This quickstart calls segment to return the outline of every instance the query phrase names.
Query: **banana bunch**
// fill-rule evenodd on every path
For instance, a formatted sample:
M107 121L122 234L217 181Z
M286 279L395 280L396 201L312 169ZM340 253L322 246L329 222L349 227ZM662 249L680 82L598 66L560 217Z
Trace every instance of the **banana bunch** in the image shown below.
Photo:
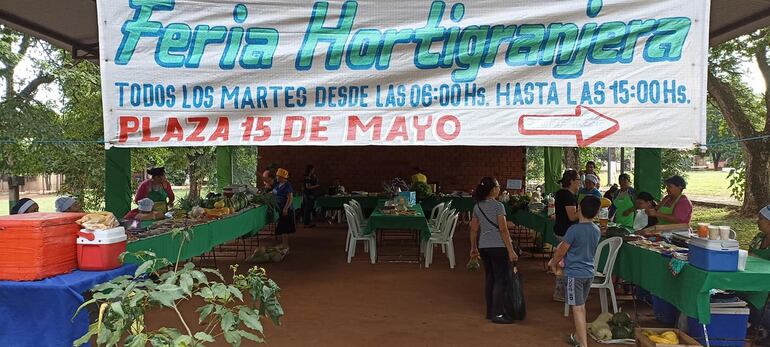
M660 334L658 334L653 331L646 330L642 333L647 337L653 342L657 344L667 344L674 345L679 344L679 340L677 334L673 331L666 331Z

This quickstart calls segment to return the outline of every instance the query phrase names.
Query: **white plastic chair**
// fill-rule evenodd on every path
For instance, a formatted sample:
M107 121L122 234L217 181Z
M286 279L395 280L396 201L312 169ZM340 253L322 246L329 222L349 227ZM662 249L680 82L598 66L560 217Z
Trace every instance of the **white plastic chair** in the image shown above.
M436 205L431 211L430 217L428 221L429 225L434 226L436 225L437 219L439 215L443 210L444 212L444 203L439 203L441 204Z
M594 259L595 269L594 280L591 285L591 289L600 289L600 301L603 314L608 312L607 293L608 291L611 297L613 308L613 314L618 312L617 302L614 288L614 284L612 280L612 274L617 256L623 242L622 237L613 237L602 241L598 244ZM596 267L599 263L602 252L605 247L609 247L608 255L602 271L598 271ZM567 317L569 314L569 305L565 302L564 316Z
M347 218L350 238L348 242L348 255L347 262L351 263L352 259L355 255L357 242L362 241L366 242L365 244L364 251L369 252L371 264L376 264L376 238L374 233L368 235L364 235L362 230L356 220L355 211L354 213L353 208L348 205L344 207Z
M354 199L351 199L349 203L352 208L353 206L355 214L358 218L359 221L362 228L362 229L366 226L368 222L364 215L362 207L358 201Z
M362 222L360 217L355 207L347 204L343 204L344 211L350 210L353 216L352 222L357 224L360 230L364 230L367 226L365 222ZM348 252L349 248L350 242L352 235L350 228L349 228L346 239L346 244L345 251ZM348 216L345 218L349 224L351 221ZM368 250L368 245L365 245L365 250L369 251Z
M436 221L434 225L429 224L430 230L431 228L431 233L439 233L443 232L442 226L444 225L447 220L449 216L455 212L455 210L445 209L442 211L440 211L436 219Z
M440 233L434 234L427 240L425 258L425 267L428 269L433 260L433 245L441 245L445 247L447 256L450 264L450 268L453 269L456 265L453 242L454 233L457 225L459 214L457 213L453 213L447 216L446 220L443 224L442 232Z

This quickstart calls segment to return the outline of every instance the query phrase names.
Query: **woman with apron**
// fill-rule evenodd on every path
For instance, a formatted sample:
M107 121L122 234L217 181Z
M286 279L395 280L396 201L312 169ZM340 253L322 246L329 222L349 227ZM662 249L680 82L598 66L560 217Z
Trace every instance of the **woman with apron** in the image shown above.
M658 219L659 224L689 224L692 216L692 204L682 191L686 188L686 182L683 177L676 175L665 180L667 196L661 202L656 209L650 209L646 211L647 215Z
M173 207L175 196L170 184L167 180L165 174L165 170L162 166L158 168L152 168L146 172L152 177L142 182L137 189L134 200L137 204L142 199L148 198L154 202L154 206L153 211L164 213L168 211L169 208Z
M635 206L636 192L630 185L631 183L629 175L624 173L619 176L620 191L619 191L613 200L613 206L615 207L614 222L628 228L633 228L635 216Z

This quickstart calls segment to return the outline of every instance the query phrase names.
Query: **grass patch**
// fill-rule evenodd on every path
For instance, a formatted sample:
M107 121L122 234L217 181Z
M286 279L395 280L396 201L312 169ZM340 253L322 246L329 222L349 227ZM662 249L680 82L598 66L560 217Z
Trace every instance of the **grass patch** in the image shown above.
M738 214L737 209L725 208L717 208L698 206L694 206L692 219L693 229L697 228L697 223L702 222L709 223L713 225L729 225L736 233L742 249L747 249L754 236L758 233L758 229L756 221L756 217L744 217Z
M691 195L708 196L725 197L729 198L730 194L729 181L727 177L729 173L718 171L692 171L688 173L687 182L688 183L686 192Z

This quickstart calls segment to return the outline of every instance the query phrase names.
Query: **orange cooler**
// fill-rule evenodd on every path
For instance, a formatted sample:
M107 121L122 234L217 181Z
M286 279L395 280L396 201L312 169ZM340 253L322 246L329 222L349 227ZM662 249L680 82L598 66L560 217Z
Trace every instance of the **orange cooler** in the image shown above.
M82 217L84 213L32 213L0 217L0 244L3 248L0 252L0 280L26 281L42 279L70 272L77 268L76 249L76 240L78 231L81 227L74 222Z
M127 238L124 227L117 227L112 229L93 231L83 229L78 232L77 245L77 252L78 268L82 270L99 271L111 270L120 267L122 264L119 259L120 254L126 251Z

